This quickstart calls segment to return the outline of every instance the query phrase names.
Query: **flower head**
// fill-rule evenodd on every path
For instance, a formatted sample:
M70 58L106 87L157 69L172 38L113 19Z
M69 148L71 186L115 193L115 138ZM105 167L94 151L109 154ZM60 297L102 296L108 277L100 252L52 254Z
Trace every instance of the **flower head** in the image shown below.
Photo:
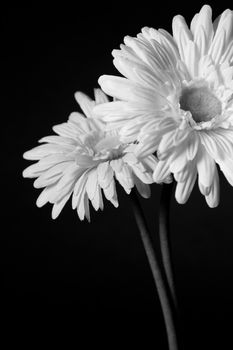
M37 178L34 183L34 188L44 188L37 200L37 206L40 207L49 202L53 204L52 217L56 218L72 194L72 207L77 210L78 216L82 221L85 217L90 220L89 202L90 200L95 210L103 209L102 189L106 198L117 208L118 202L115 182L116 178L128 194L135 185L142 196L146 198L150 196L150 189L148 184L152 183L152 173L157 161L153 156L141 158L135 144L122 143L119 138L118 131L105 131L105 123L98 120L93 112L94 105L108 102L107 96L99 89L95 89L95 102L80 92L75 94L76 99L85 114L74 112L69 116L68 122L54 126L53 130L58 134L42 138L39 142L44 143L23 154L25 159L39 161L25 169L23 173L23 177Z
M94 109L113 128L119 127L121 140L129 142L138 140L138 150L144 155L156 152L159 161L153 175L155 182L163 182L169 173L173 173L174 177L177 182L176 191L176 198L179 203L185 203L189 197L197 177L200 191L204 195L209 206L214 207L219 203L219 181L216 165L217 163L230 184L233 185L233 32L233 13L229 10L224 11L212 24L212 12L210 7L206 5L194 17L189 28L181 15L173 18L173 37L163 29L143 28L136 38L126 36L120 50L113 50L115 67L126 77L104 76L100 77L99 82L103 90L110 95L121 100L108 103Z

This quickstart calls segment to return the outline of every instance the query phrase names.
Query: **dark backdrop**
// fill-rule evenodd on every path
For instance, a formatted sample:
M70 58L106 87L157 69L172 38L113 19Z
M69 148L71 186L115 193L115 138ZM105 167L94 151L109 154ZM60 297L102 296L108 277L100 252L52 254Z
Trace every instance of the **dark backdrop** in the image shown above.
M102 74L117 74L112 64L111 50L118 47L125 35L136 35L144 25L171 30L172 17L181 12L189 21L201 6L201 2L173 3L157 2L126 5L118 3L92 7L91 3L73 6L65 3L49 7L38 2L32 6L8 6L1 11L2 57L2 93L1 174L2 219L0 264L2 285L1 316L11 334L22 327L21 337L27 339L29 326L38 330L40 335L44 334L44 324L48 325L50 330L54 324L73 326L77 343L84 330L88 333L87 342L94 339L96 345L106 345L110 350L115 341L120 340L124 348L123 335L132 340L152 341L155 349L167 349L160 307L149 268L132 214L129 197L119 188L120 206L117 210L106 202L104 212L91 212L91 224L79 221L69 202L55 222L51 218L51 205L38 209L35 204L39 191L33 188L31 180L22 178L21 172L30 163L22 159L22 153L36 145L39 138L51 134L51 127L66 120L70 113L78 108L74 98L74 92L80 90L92 96L92 88L97 86L97 79ZM211 349L217 344L223 349L231 338L233 306L232 302L233 284L233 237L232 216L233 190L221 175L221 203L217 209L209 209L196 187L187 204L182 206L172 200L171 220L172 234L172 246L177 284L177 290L185 329L186 349ZM156 213L161 187L154 184L152 199L142 201L151 229L157 227ZM218 7L213 7L214 17L231 5L221 2ZM97 337L91 337L96 329L100 330ZM107 342L107 335L111 335L111 341Z

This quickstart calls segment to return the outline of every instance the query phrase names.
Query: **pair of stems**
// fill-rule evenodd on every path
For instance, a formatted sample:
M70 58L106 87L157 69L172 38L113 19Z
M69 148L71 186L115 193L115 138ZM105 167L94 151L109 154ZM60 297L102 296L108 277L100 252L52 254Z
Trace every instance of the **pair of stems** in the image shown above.
M139 200L135 191L133 191L131 195L133 210L136 222L140 232L141 237L152 273L160 301L164 319L168 340L168 344L169 350L178 350L177 321L177 316L176 311L177 307L177 303L174 285L173 272L171 260L170 245L169 222L169 213L170 201L172 193L172 184L163 184L161 195L159 211L159 233L162 264L163 268L161 269L159 262L157 258L149 230Z

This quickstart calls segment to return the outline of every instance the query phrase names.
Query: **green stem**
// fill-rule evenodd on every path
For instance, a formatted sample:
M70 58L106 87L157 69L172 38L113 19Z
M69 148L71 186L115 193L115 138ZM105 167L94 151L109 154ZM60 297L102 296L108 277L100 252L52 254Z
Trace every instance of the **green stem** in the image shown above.
M132 191L131 196L133 210L136 222L138 227L148 260L157 289L161 305L165 323L167 334L168 340L169 350L178 350L178 346L176 330L175 323L175 317L174 310L168 288L166 288L166 282L164 282L162 275L152 243L147 226L146 222L139 200L135 191Z
M175 307L177 308L177 301L174 283L174 276L172 264L171 253L170 231L169 222L169 214L170 204L172 193L173 187L173 183L169 184L163 184L162 189L159 210L159 230L160 244L162 259L167 280L171 293Z

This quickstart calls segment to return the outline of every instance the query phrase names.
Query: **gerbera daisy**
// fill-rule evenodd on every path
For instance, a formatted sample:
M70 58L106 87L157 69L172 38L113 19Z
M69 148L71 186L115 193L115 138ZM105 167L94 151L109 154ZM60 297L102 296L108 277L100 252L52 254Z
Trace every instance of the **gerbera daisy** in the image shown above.
M72 207L77 210L78 216L82 221L85 217L90 220L89 202L90 200L95 210L103 209L102 189L106 198L117 208L118 202L115 183L116 178L128 194L135 185L142 196L146 198L150 196L150 188L148 184L153 183L152 174L157 162L154 156L141 157L135 144L130 145L121 141L117 132L111 131L105 131L105 124L94 117L93 108L96 104L106 103L109 98L99 89L95 89L95 102L80 92L75 94L76 99L85 114L74 112L69 116L68 122L54 126L53 130L58 134L42 138L39 142L44 144L24 153L24 159L39 161L25 169L23 173L23 177L37 178L34 183L34 188L45 188L36 201L39 208L48 202L53 203L52 216L55 220L72 194Z
M218 206L219 199L219 180L216 165L217 163L230 184L233 185L233 59L233 13L229 10L224 11L212 24L212 12L210 7L206 5L194 16L189 29L183 16L176 16L173 20L173 36L162 29L143 28L136 38L126 36L120 50L113 50L115 67L126 77L104 76L100 77L99 82L104 91L119 100L95 108L95 112L103 116L103 120L108 121L110 128L121 127L120 134L121 140L128 141L139 140L138 148L143 156L156 151L159 162L153 174L154 180L159 183L163 181L169 173L173 173L177 183L175 196L179 203L185 203L189 197L197 177L200 190L210 207Z

